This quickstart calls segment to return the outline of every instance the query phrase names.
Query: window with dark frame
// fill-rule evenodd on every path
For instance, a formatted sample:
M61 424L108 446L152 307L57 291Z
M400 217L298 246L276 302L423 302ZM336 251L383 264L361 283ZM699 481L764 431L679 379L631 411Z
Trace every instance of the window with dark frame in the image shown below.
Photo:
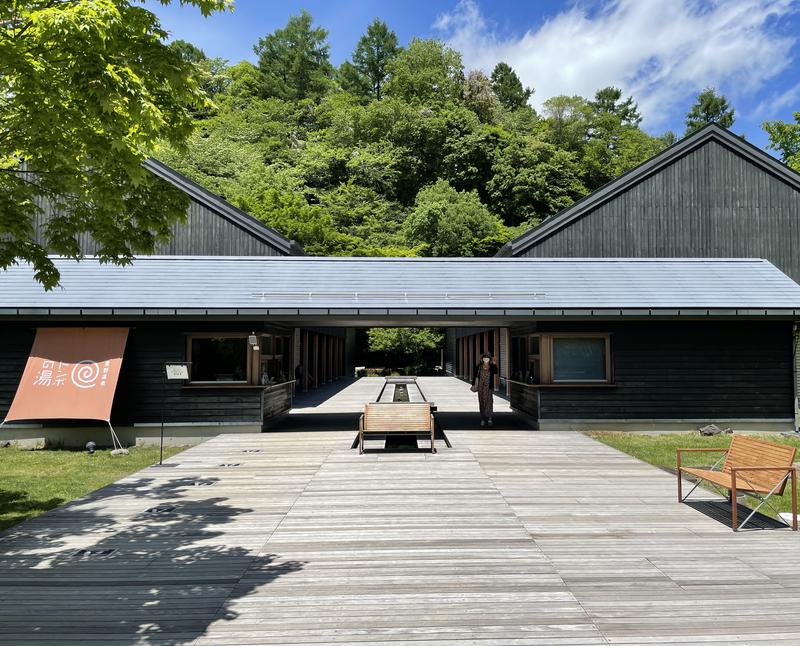
M607 340L603 337L569 337L552 337L552 379L553 383L574 382L587 382L604 383L608 381L606 352Z
M189 338L189 360L191 364L191 382L198 383L231 383L244 384L248 383L249 364L248 357L250 349L247 336L228 337L224 336L194 336Z
M612 383L610 334L560 333L538 333L513 336L511 342L514 380L533 385L595 385Z

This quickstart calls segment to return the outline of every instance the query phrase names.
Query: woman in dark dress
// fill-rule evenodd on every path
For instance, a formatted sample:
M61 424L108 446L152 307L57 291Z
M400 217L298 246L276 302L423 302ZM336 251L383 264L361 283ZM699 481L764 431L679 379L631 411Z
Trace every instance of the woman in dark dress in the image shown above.
M475 367L472 390L477 393L478 397L481 421L480 423L481 427L493 425L493 397L492 393L494 384L494 377L497 373L497 367L489 353L484 353L481 357L480 363Z

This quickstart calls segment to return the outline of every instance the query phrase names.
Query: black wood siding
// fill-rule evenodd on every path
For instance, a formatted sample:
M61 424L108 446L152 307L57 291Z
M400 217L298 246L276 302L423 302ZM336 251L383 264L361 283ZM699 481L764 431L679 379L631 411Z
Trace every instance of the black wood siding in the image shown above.
M261 388L218 387L187 387L181 382L168 383L165 390L163 371L165 361L186 361L186 327L151 327L135 327L131 330L113 408L113 418L119 423L135 423L160 422L163 401L166 422L242 422L261 423ZM217 326L214 331L233 330ZM202 331L194 326L190 331Z
M0 423L4 419L11 405L32 346L35 335L35 327L20 325L22 326L0 326Z
M539 324L539 331L599 331L611 333L614 386L540 388L540 419L704 419L787 419L793 417L792 325L788 322L638 322L606 324Z
M520 255L532 257L750 257L767 259L796 281L800 281L800 193L790 186L720 143L710 141L609 201L536 243Z
M286 255L282 251L260 239L204 205L192 200L187 211L186 222L173 224L170 240L155 246L154 255L266 256ZM34 224L37 243L44 244L43 232L52 207L46 200L41 200L40 205L44 211L36 217ZM84 233L78 237L81 249L86 255L93 255L98 247L90 235Z
M182 382L168 383L165 390L163 376L163 366L166 361L186 361L186 332L199 332L250 331L229 325L187 324L155 324L137 323L130 331L112 410L112 422L116 424L149 423L160 422L163 402L166 423L219 422L261 423L262 389L230 387L194 388L182 386ZM35 336L35 326L9 324L0 327L0 420L5 417L15 393Z

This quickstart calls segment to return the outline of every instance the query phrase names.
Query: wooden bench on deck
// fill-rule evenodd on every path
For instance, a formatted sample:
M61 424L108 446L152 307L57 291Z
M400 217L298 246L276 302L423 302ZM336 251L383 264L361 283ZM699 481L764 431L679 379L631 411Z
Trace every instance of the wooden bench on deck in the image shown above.
M772 495L782 495L788 481L791 481L792 529L797 530L797 506L796 473L793 464L796 452L794 447L774 443L742 435L734 435L729 449L711 448L695 448L677 449L677 467L678 501L683 503L700 483L696 484L684 498L682 494L682 474L688 474L728 490L732 509L732 526L734 532L743 527ZM682 454L688 452L721 452L725 454L710 468L682 467L681 460ZM738 512L736 500L739 492L746 493L760 500L759 504L740 526L738 523ZM725 458L720 471L714 468Z
M383 435L396 434L425 434L430 436L431 446L431 453L436 453L435 444L435 428L431 405L429 402L375 402L366 404L365 409L359 420L359 453L363 455L365 434L379 434Z

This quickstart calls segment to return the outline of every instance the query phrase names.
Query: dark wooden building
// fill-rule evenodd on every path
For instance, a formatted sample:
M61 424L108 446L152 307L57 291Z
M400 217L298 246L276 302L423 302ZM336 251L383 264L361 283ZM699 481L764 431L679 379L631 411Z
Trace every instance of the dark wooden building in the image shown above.
M711 126L687 138L507 245L497 259L307 258L294 243L160 163L148 161L148 169L187 192L192 201L187 218L158 256L139 257L131 267L102 266L91 257L79 263L57 258L64 289L45 294L27 266L13 267L0 276L0 417L9 408L38 328L62 326L119 326L130 330L111 419L133 440L155 436L162 409L176 441L230 431L260 431L272 416L290 406L292 390L312 388L352 372L349 328L379 326L448 327L445 363L450 373L469 379L481 352L490 351L500 364L496 386L542 429L632 428L689 429L712 420L748 430L789 430L795 425L796 321L800 316L800 261L797 256L800 208L798 175L725 130ZM163 384L165 362L189 362L192 372L185 383ZM42 433L18 428L1 433ZM73 430L56 438L77 438Z
M506 245L497 255L509 257L568 258L765 258L797 282L800 278L800 175L753 145L717 125L712 124L681 140L649 160L540 224Z
M453 371L469 378L481 352L499 355L500 378L515 408L528 414L541 429L632 428L688 429L712 421L750 430L790 430L793 423L792 324L800 314L800 286L764 260L636 259L481 259L141 256L129 267L103 266L96 260L56 260L64 289L44 293L28 266L12 267L1 277L0 306L0 416L10 406L37 330L57 327L126 328L129 334L111 417L128 441L157 437L162 410L171 436L180 441L225 432L260 431L273 414L286 409L294 378L305 389L351 372L345 362L346 328L381 325L450 327ZM86 437L50 426L3 431L74 439ZM190 363L186 381L164 384L164 363ZM386 287L403 278L400 288Z
M185 221L174 224L169 241L157 245L154 254L163 255L254 256L276 256L303 255L302 247L292 240L287 239L270 227L161 162L149 158L143 166L157 177L184 192L190 199ZM40 244L44 243L43 232L51 211L51 205L44 199L41 204L42 210L33 226ZM78 238L82 251L89 256L95 253L96 245L89 235L85 234Z

